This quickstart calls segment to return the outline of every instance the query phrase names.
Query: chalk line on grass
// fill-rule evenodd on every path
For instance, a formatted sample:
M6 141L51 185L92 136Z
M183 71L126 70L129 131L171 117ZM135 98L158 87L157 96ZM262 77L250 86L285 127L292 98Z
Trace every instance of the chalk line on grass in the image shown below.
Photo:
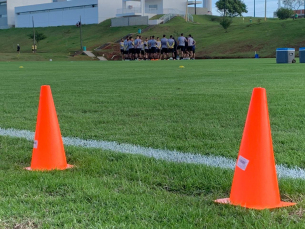
M214 156L180 152L173 150L166 150L150 148L129 144L124 143L122 144L116 142L97 140L84 140L79 138L69 137L63 137L63 141L66 146L73 146L87 148L94 148L99 149L108 150L121 153L141 155L157 159L162 160L179 163L202 164L207 166L225 169L229 169L233 170L235 167L236 160L231 159L221 156ZM276 165L277 175L278 173L279 178L305 179L305 170L299 167L289 168L284 165ZM29 131L25 130L7 129L0 128L0 136L5 136L18 138L22 138L30 141L34 141L34 132Z

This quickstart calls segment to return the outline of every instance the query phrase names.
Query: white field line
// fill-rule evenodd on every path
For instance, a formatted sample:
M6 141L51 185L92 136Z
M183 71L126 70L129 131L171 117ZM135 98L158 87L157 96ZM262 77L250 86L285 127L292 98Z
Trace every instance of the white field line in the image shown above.
M130 144L122 144L115 142L105 141L89 140L85 140L77 138L69 137L63 137L63 141L66 146L73 146L87 148L94 148L99 149L108 150L120 153L141 155L157 159L162 160L179 163L202 164L207 166L225 169L229 169L233 170L235 167L236 160L235 160L220 156L210 156L167 150L148 148ZM299 167L289 168L284 165L276 165L277 175L278 173L279 178L305 179L305 170ZM0 128L0 136L6 136L10 137L23 138L30 141L34 141L34 132L29 131L25 130L7 129Z

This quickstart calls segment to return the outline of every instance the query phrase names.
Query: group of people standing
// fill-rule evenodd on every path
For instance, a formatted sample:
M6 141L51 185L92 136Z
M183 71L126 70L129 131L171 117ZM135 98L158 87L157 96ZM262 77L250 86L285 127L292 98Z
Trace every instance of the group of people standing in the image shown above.
M174 60L191 59L195 60L195 52L196 42L191 34L186 38L182 33L180 37L176 39L171 35L168 39L165 34L161 39L158 37L152 36L148 39L149 38L142 39L142 36L138 35L135 40L133 37L128 37L124 40L123 38L120 43L120 48L122 56L122 60L167 60L171 59Z

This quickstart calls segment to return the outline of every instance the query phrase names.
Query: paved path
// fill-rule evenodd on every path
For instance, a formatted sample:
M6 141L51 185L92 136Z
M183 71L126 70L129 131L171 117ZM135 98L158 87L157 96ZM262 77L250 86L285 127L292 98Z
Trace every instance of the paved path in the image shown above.
M97 58L101 61L107 61L107 59L105 57L101 56L97 56Z
M96 56L90 51L83 51L83 53L84 53L88 56L92 58L96 58Z
M92 58L96 58L100 60L101 61L107 61L107 59L105 57L101 56L96 56L90 51L83 51L83 53Z

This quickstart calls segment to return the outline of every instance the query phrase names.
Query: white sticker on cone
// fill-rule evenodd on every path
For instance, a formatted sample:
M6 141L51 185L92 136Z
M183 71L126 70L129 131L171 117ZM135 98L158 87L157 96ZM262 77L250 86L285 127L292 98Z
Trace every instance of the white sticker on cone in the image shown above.
M34 143L33 148L36 149L38 148L38 140L34 140Z
M249 162L249 160L241 156L239 156L237 163L237 167L238 167L244 171L245 171Z

